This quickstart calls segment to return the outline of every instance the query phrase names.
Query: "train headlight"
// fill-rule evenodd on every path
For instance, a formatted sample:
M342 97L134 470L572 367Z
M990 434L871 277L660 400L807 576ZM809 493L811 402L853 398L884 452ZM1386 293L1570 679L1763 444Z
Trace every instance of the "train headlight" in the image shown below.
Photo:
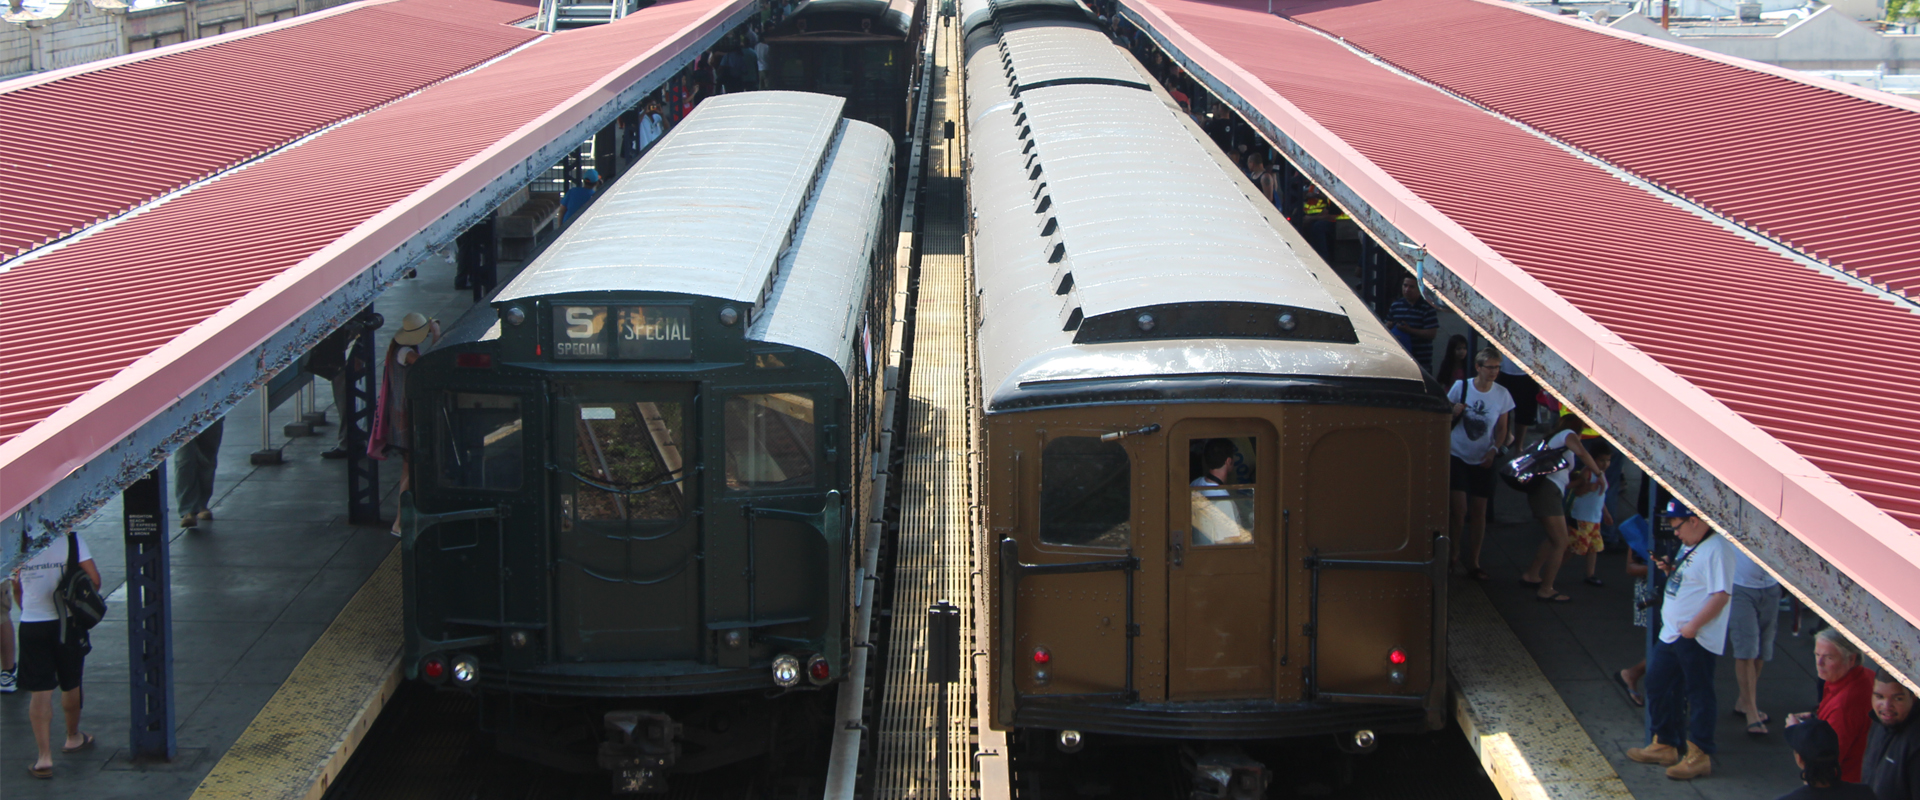
M470 685L478 680L479 672L478 665L471 656L460 656L455 659L452 666L452 677L455 682L462 685Z
M791 687L797 684L801 675L801 663L796 657L790 654L782 654L774 659L771 667L772 677L776 685L783 687Z

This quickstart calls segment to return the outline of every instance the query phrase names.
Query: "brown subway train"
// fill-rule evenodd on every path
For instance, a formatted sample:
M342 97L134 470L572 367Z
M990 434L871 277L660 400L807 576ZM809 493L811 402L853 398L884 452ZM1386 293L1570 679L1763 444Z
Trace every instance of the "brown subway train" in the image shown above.
M984 512L980 546L992 553L983 602L990 616L991 726L1054 735L1065 749L1092 733L1180 740L1247 740L1332 735L1350 750L1370 750L1378 734L1428 732L1444 725L1448 406L1422 371L1350 290L1226 164L1193 124L1091 25L1050 14L1009 15L1002 3L968 8L966 85L978 362L975 372Z

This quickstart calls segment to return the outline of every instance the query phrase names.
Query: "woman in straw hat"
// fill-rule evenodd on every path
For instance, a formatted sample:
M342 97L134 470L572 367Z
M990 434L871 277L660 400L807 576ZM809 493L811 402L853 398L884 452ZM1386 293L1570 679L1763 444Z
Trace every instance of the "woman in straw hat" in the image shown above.
M439 341L441 334L439 323L418 312L409 312L402 320L401 328L394 336L387 348L368 454L371 458L383 460L390 454L398 454L403 461L398 491L405 492L410 488L411 458L411 442L406 400L406 376L410 368L426 350L430 350ZM400 536L400 521L396 517L392 533Z

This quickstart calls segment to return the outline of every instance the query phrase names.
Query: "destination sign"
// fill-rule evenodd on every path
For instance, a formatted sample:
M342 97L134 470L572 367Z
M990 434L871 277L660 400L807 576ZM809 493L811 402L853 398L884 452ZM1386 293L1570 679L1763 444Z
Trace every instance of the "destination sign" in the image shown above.
M686 306L637 306L623 307L556 305L553 309L554 358L561 360L687 360L693 358L690 308Z
M554 336L554 358L564 360L603 360L609 358L611 352L606 329L607 306L576 306L558 305L553 308Z
M623 307L619 309L619 324L617 334L617 354L620 359L692 359L690 309L685 306L658 306L654 307Z

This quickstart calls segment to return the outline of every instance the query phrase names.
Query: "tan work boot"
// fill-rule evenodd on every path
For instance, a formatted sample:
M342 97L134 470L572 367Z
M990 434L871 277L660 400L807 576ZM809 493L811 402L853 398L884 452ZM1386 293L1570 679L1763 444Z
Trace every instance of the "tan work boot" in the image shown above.
M1676 748L1671 745L1660 742L1657 736L1647 746L1640 748L1631 748L1626 751L1627 756L1635 762L1665 766L1672 766L1677 764L1682 760Z
M1689 750L1683 759L1666 770L1667 777L1674 780L1688 780L1711 776L1711 757L1696 744L1689 742Z

